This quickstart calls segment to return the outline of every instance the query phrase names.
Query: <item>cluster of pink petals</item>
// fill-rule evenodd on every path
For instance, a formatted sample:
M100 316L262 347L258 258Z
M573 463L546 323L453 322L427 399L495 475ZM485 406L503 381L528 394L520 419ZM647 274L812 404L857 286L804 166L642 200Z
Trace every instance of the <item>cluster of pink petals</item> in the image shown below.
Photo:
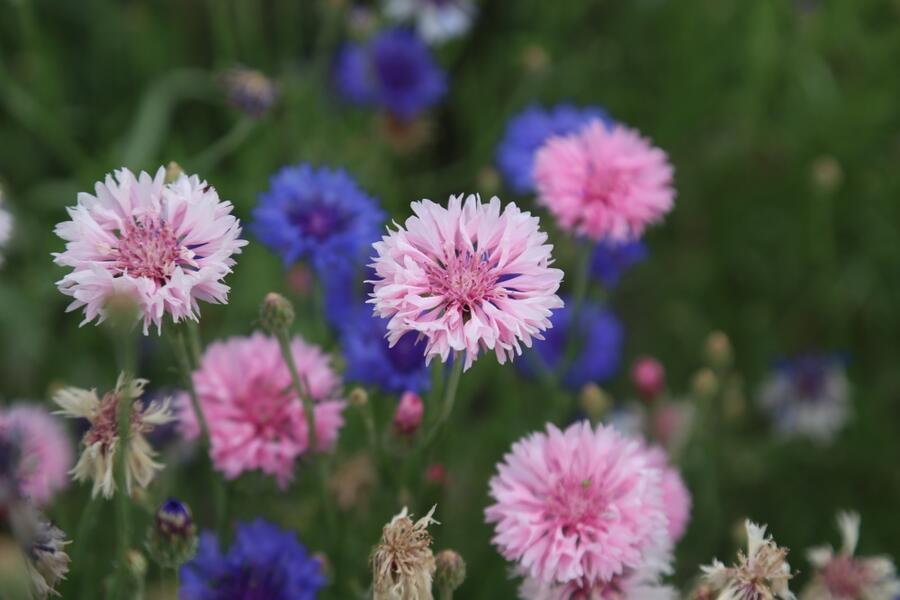
M42 407L31 404L16 404L0 413L0 424L5 434L15 439L20 445L21 456L17 476L22 494L39 506L46 505L56 493L63 489L69 482L68 475L73 463L73 451L71 441L61 424Z
M652 446L647 449L647 454L650 465L660 470L662 474L661 485L663 504L663 509L667 518L667 529L669 537L673 545L678 542L685 533L690 517L692 502L690 493L677 469L670 465L668 455L664 449L658 446Z
M555 588L570 584L598 586L647 567L649 562L671 547L661 489L661 471L653 466L642 443L625 437L613 428L599 425L594 429L587 421L570 425L564 432L549 423L546 432L537 432L515 443L498 467L498 472L490 481L490 494L496 502L485 510L487 521L495 524L494 543L506 559L517 562L521 574Z
M54 254L56 264L74 269L57 283L61 292L73 298L68 311L84 307L85 323L106 318L106 304L111 297L121 295L132 299L139 307L145 335L153 323L160 331L164 315L169 314L175 322L199 318L198 301L226 303L229 289L222 281L235 263L233 257L246 242L240 239L240 222L231 213L233 208L230 202L221 201L215 189L197 177L182 175L172 183L165 183L165 169L161 167L153 177L143 171L137 176L127 169L120 170L95 186L95 195L80 192L76 206L67 209L71 220L58 224L54 232L67 243L64 252Z
M530 348L533 338L542 339L541 332L549 328L551 310L564 305L556 293L563 276L562 270L549 267L553 261L546 234L540 230L538 218L510 203L501 209L501 201L495 197L485 204L477 195L451 197L446 208L429 200L411 203L412 216L374 245L377 254L372 265L376 274L371 302L379 316L388 319L388 340L392 346L407 332L414 331L427 339L425 354L428 361L437 355L445 362L451 353L465 351L465 369L469 368L481 350L493 350L501 364L522 352L521 343Z
M617 124L609 127L595 119L576 134L552 138L537 152L534 173L539 202L553 214L561 227L596 240L607 239L622 241L639 237L648 225L659 221L673 206L675 193L672 186L673 170L664 151L655 147L636 131Z
M247 471L258 470L275 477L280 487L285 487L293 478L295 459L309 450L308 426L300 399L293 388L290 372L284 361L277 341L260 333L247 337L238 337L210 344L203 355L199 369L193 375L194 388L210 429L212 460L226 478L232 479ZM291 350L301 381L314 402L317 451L329 451L334 445L343 422L342 413L346 403L340 398L341 380L329 364L329 358L317 347L295 337L291 343ZM186 437L193 438L199 436L199 426L185 394L179 399L182 430Z

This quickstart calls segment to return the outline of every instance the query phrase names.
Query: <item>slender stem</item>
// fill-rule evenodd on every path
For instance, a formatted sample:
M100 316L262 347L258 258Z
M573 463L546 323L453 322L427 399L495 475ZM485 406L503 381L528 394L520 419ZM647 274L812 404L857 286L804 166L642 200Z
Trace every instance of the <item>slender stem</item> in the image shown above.
M201 153L188 163L194 169L198 171L209 171L213 169L226 157L238 149L256 128L257 120L250 117L243 117L223 136L211 144Z
M193 370L191 362L190 353L184 333L181 329L177 329L175 334L174 343L176 357L183 379L183 383L187 390L191 401L191 405L199 426L201 433L202 442L205 446L209 446L210 442L209 426L197 397L193 384L192 374Z
M453 367L449 378L446 383L443 400L438 414L431 427L422 440L421 448L426 448L433 442L444 424L448 419L452 411L455 401L464 363L462 352L457 352L454 356Z
M126 373L123 378L123 385L118 399L117 414L117 445L114 460L115 477L116 485L117 546L119 561L117 570L113 598L128 598L126 587L128 577L127 566L127 554L129 550L131 529L130 516L130 506L131 500L128 488L128 457L133 401L130 394L131 380L131 373Z
M276 334L284 360L290 372L293 385L302 404L307 422L309 441L308 447L311 455L317 449L317 445L315 419L313 400L307 392L305 387L302 383L298 373L291 349L289 335L287 329L282 329Z
M180 578L179 567L174 567L172 570L174 587L173 600L178 600L179 596L180 588Z
M453 590L448 586L441 586L438 591L438 600L453 600Z
M582 341L581 337L580 320L582 310L589 286L589 279L592 252L588 243L583 242L578 245L580 253L573 286L570 334L566 342L564 355L554 373L556 380L563 378L577 356L579 346Z

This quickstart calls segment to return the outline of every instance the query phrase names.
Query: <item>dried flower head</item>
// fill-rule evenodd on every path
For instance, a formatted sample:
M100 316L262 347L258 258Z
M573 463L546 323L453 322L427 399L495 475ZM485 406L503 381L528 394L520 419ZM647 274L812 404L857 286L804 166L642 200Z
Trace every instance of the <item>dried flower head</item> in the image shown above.
M842 548L837 552L829 545L812 548L807 551L808 562L815 568L815 573L810 583L800 596L804 600L892 600L900 596L900 581L897 577L893 562L888 556L858 557L854 556L859 536L860 516L856 513L838 513L837 522L842 539Z
M148 380L129 378L123 373L119 376L115 389L99 398L95 390L87 390L73 387L65 388L56 393L54 400L62 409L56 413L69 417L88 419L90 426L82 440L82 454L71 472L76 481L93 480L92 496L102 495L106 498L112 497L116 489L113 470L116 452L119 444L118 425L118 409L124 393L132 404L126 475L126 493L131 493L134 482L141 488L146 487L163 465L155 460L156 455L145 436L156 427L173 421L174 417L170 409L170 400L155 401L145 404L140 399Z
M766 526L761 526L746 520L746 526L748 541L748 551L746 555L739 550L737 563L732 567L727 567L716 559L711 565L701 567L705 582L713 591L718 593L716 600L773 600L777 598L784 600L792 600L796 597L789 589L789 580L793 577L786 559L788 549L777 545L771 536L765 537Z
M374 582L374 600L432 600L431 584L436 567L435 561L431 548L432 538L427 529L428 525L438 522L432 518L436 508L434 507L423 517L414 522L405 508L383 528L382 539L375 548L371 558Z
M60 596L55 588L65 577L69 569L70 558L65 550L65 546L70 542L66 540L64 532L49 522L28 504L21 503L11 512L10 518L15 536L27 559L27 567L32 597L38 600L45 600L51 596Z

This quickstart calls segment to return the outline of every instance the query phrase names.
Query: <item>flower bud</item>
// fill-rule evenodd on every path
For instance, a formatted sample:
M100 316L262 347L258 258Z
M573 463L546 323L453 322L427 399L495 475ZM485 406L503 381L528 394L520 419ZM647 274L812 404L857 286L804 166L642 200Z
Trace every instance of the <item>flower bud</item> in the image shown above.
M417 393L407 391L403 394L396 408L393 422L395 430L398 434L405 435L410 435L414 433L421 424L424 412L424 406L421 398Z
M350 391L349 398L350 404L359 408L365 406L368 402L368 394L365 389L359 387L355 387Z
M727 335L721 331L713 331L706 339L704 352L707 360L714 369L723 369L727 368L732 364L733 354L731 343Z
M665 385L665 371L663 366L657 359L647 356L641 356L633 364L631 371L631 376L632 382L640 396L647 401L651 401L657 398L663 392Z
M237 67L229 70L222 75L221 80L228 104L250 117L259 118L266 114L276 103L279 93L278 86L262 72L252 69Z
M150 531L147 546L150 554L162 567L176 568L193 557L196 552L198 540L196 530L189 507L177 499L171 498L160 506L155 515L153 525Z
M166 167L164 183L171 183L175 181L181 177L184 173L182 168L178 163L174 161L170 161Z
M713 371L709 368L703 368L696 372L692 380L692 393L699 399L711 399L719 392L719 382L717 377Z
M843 169L837 159L832 156L827 155L823 155L814 160L811 166L811 180L816 189L822 192L827 193L835 191L841 184L843 180Z
M439 590L452 592L461 586L465 579L466 575L466 566L465 562L457 552L449 549L444 549L435 556L436 569L434 581L436 586Z
M603 417L612 406L613 402L609 394L595 383L587 383L581 390L579 397L580 406L591 419L598 420Z
M274 335L284 331L290 327L293 323L295 315L293 307L289 300L280 294L271 292L266 295L260 308L260 320L263 327L267 332Z
M446 484L447 478L447 471L443 464L439 463L435 463L428 466L425 475L427 482L436 486L442 486Z
M143 580L146 575L148 566L146 558L142 552L131 548L126 555L126 566L129 573L135 580Z

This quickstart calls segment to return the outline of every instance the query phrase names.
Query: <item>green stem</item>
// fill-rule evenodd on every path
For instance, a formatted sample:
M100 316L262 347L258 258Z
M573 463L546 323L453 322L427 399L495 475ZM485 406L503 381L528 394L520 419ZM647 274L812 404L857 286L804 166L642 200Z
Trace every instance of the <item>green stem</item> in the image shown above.
M457 352L454 356L452 371L445 387L443 401L438 414L431 427L423 439L421 447L426 448L432 443L452 412L455 401L464 363L462 352Z
M174 342L176 357L182 376L184 384L188 392L191 401L191 405L199 426L201 432L202 444L207 447L210 445L209 427L201 406L197 397L193 384L192 376L193 370L191 362L190 353L184 333L181 329L177 329Z
M441 586L438 591L438 600L453 600L453 590L448 586Z
M293 385L298 395L304 411L307 423L309 442L308 446L311 455L317 450L317 445L314 408L313 404L313 400L307 392L305 387L302 383L298 373L291 349L290 344L289 334L286 327L277 332L277 337L283 358L289 370Z
M117 448L114 460L114 464L116 488L117 546L117 551L119 559L114 588L113 598L127 598L127 583L129 575L127 564L127 556L130 546L131 525L130 520L130 497L127 486L128 478L128 457L133 399L130 394L131 374L126 372L123 387L118 398L117 415Z
M249 117L243 117L223 136L211 144L200 154L188 163L194 171L203 172L212 170L225 158L236 150L249 136L255 129L257 121Z

